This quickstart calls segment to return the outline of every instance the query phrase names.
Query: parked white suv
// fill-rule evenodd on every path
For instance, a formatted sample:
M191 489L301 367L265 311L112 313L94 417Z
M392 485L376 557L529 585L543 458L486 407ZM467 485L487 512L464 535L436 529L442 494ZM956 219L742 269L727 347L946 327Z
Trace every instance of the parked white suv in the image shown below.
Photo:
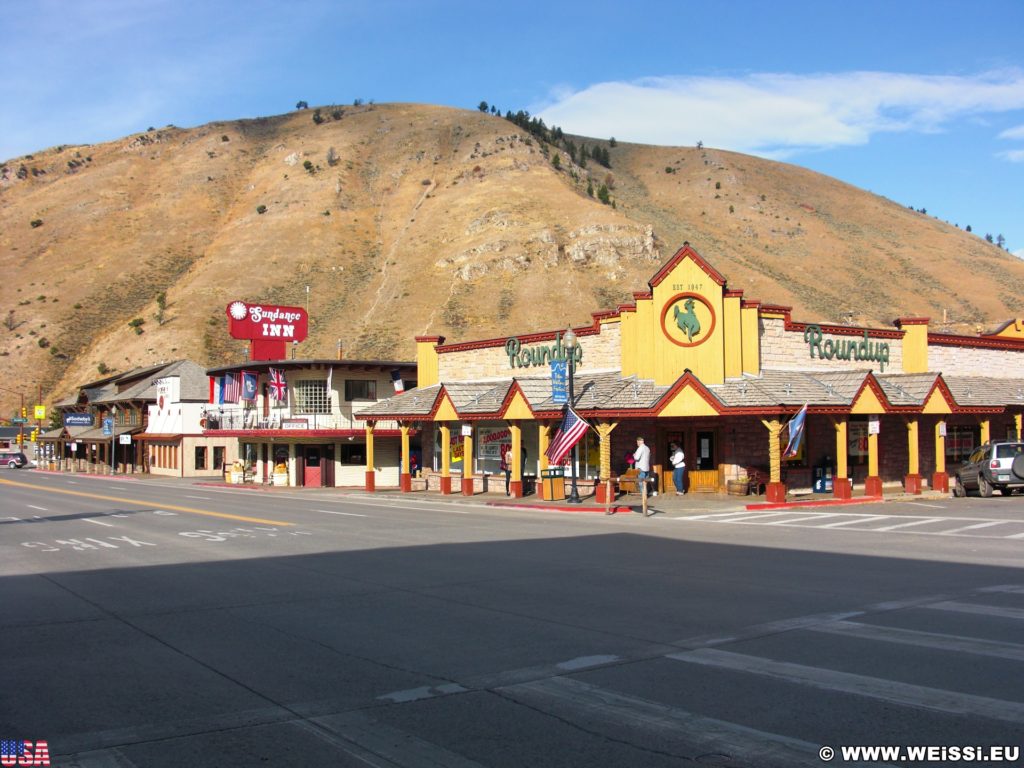
M956 473L953 492L955 496L961 497L966 495L969 490L976 490L982 497L990 497L995 489L1006 495L1024 488L1024 442L1014 441L985 443L975 450L961 466Z

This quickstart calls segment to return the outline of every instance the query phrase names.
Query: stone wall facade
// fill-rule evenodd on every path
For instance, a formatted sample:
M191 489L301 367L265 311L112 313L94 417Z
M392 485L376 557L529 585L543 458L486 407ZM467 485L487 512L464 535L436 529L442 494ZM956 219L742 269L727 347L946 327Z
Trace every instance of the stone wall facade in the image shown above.
M760 361L762 369L777 370L815 370L830 371L871 369L880 373L898 373L903 371L903 352L901 339L871 339L872 343L887 343L889 347L889 361L882 370L879 362L872 360L848 360L811 358L808 344L804 339L804 331L786 331L784 320L776 318L761 318ZM859 341L863 336L837 336L825 333L825 339Z
M1024 354L1012 351L961 346L930 345L928 351L928 370L950 375L969 376L982 376L996 378L1024 378Z
M548 365L528 367L511 367L504 343L497 346L450 352L441 352L438 356L440 382L457 381L476 381L494 379L506 379L516 376L549 376ZM578 336L579 343L583 351L582 360L577 366L577 372L581 374L602 371L621 370L621 325L615 322L601 324L599 334ZM556 342L552 340L523 343L524 348L551 346Z

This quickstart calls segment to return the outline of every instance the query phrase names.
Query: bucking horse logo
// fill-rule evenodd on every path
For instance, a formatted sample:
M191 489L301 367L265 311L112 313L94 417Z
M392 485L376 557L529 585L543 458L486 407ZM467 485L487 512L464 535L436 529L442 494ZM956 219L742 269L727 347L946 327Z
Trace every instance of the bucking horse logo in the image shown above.
M686 333L688 341L692 342L694 336L699 334L701 330L701 326L699 320L694 312L694 299L688 298L684 301L685 312L680 311L678 304L674 306L674 318L680 330Z

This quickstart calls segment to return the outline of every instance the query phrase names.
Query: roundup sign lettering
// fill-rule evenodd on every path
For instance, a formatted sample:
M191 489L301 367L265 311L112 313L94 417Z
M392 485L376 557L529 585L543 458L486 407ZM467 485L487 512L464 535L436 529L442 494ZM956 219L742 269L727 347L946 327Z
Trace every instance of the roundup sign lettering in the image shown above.
M804 341L809 347L809 354L810 358L863 361L878 362L880 368L880 372L884 372L885 367L889 362L889 354L890 348L888 343L870 341L867 330L863 332L863 338L841 339L825 338L821 327L817 325L808 325L804 332Z
M305 310L300 307L250 304L240 301L234 301L227 306L226 311L229 321L229 332L232 338L251 341L251 359L256 360L286 359L287 343L303 341L308 335L308 316Z

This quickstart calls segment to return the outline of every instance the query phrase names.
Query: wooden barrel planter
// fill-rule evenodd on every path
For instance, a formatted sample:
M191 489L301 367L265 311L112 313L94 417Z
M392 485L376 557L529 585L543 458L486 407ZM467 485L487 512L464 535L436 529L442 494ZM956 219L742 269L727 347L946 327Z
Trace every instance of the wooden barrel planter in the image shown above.
M746 479L739 479L737 480L727 480L726 485L727 493L730 495L748 495L749 491L749 481Z

